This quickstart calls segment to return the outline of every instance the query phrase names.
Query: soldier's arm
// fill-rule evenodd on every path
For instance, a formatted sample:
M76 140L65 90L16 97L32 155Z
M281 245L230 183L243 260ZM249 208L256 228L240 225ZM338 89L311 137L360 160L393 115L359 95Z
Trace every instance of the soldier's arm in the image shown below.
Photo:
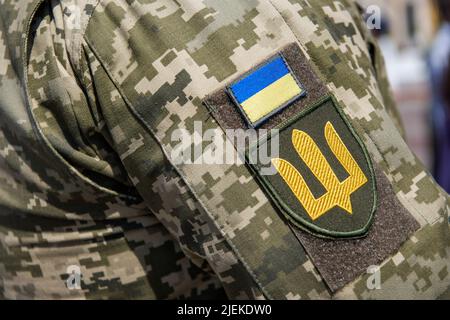
M437 273L448 265L448 223L447 198L405 143L394 115L394 105L382 70L380 57L372 55L366 32L352 1L305 1L171 1L129 4L125 1L99 1L85 27L79 57L75 63L84 92L90 99L89 107L101 125L118 159L128 188L135 188L150 210L172 234L188 257L198 265L214 271L230 297L303 298L332 297L405 297L411 294L433 297L442 293L450 278L438 279ZM204 129L248 128L257 124L244 117L248 116L263 121L266 129L280 128L280 160L288 159L295 170L278 167L278 173L268 178L262 177L254 164L210 164L181 161L177 156L180 129L193 134L197 122ZM261 102L261 107L280 112L266 114L261 118L245 108L246 92L225 93L227 85L249 78L281 56L287 68L274 70L299 82L281 82L280 91L271 91L269 83L251 94L267 93L273 103ZM304 132L319 149L308 162L308 150L297 144L289 131ZM379 264L383 281L382 290L371 290L366 281L372 276L368 267ZM313 189L311 197L300 191L299 179L289 178L303 176L305 185ZM327 190L333 207L314 200ZM295 93L279 103L269 94L283 94L289 90ZM423 291L415 285L420 281L432 284ZM351 178L347 188L338 186L347 176ZM296 151L305 157L298 164ZM313 164L320 160L324 164L315 169ZM326 190L313 186L318 180ZM330 175L321 175L324 169Z

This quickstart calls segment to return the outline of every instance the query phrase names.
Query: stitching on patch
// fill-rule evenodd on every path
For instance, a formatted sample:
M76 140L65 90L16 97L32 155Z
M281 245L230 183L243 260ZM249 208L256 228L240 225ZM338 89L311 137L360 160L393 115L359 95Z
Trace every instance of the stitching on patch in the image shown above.
M332 238L330 239L343 238L348 239L361 237L365 235L371 226L378 202L376 181L373 166L367 150L365 146L362 142L343 112L337 107L337 103L333 95L328 95L306 109L295 117L284 122L276 127L281 131L293 124L300 119L306 116L328 101L332 102L333 106L337 111L339 115L345 123L353 136L361 148L368 165L371 181L371 189L373 196L373 205L371 209L371 214L369 219L364 227L358 230L349 232L337 232L329 231L317 226L298 215L288 206L271 183L265 176L261 176L257 167L249 162L249 154L263 142L267 139L271 139L271 137L262 137L256 144L251 147L246 155L246 162L260 182L268 195L275 203L282 213L292 224L301 229L316 236L323 238Z
M292 143L299 156L303 160L325 188L326 192L323 196L316 198L300 172L288 161L283 159L273 159L272 162L283 179L297 198L313 221L329 212L333 207L338 206L350 214L353 214L352 206L350 196L368 182L367 178L336 131L330 121L324 127L326 141L330 149L345 169L349 174L348 178L341 182L332 169L328 161L312 138L306 133L297 129L292 132Z

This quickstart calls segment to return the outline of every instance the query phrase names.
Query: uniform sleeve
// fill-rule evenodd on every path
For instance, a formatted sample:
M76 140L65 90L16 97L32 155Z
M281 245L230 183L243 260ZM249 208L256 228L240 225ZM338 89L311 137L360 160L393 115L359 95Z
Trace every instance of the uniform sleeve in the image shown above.
M230 297L260 297L281 299L328 298L344 287L332 270L318 258L325 242L305 236L280 214L279 205L271 192L266 190L248 167L234 163L200 163L194 147L190 159L179 160L180 137L185 133L193 133L191 144L185 148L201 145L201 133L210 129L222 132L220 121L203 102L206 97L246 74L256 65L293 43L299 47L324 90L328 90L334 102L360 138L383 183L383 192L395 205L386 204L384 213L392 214L400 209L421 233L404 239L405 244L393 248L384 258L387 281L394 287L398 285L403 271L395 267L399 257L390 254L397 251L404 257L408 274L414 274L408 256L426 256L426 247L438 237L435 253L443 249L449 231L442 231L443 221L448 221L447 197L404 142L380 56L371 54L372 41L360 20L353 2L318 1L308 5L300 1L254 1L237 2L219 1L209 4L189 2L130 6L126 1L101 1L92 16L84 34L82 68L85 84L111 140L111 144L131 182L152 212L165 226L190 258L199 265L208 265L219 277ZM341 292L343 298L377 295L364 287L368 275L359 269L352 279L357 283ZM446 264L444 257L438 254L429 264ZM387 248L386 237L380 240L380 246ZM310 91L311 96L322 93Z
M138 114L130 110L127 99L120 92L88 45L83 48L86 59L81 61L89 94L95 102L99 109L98 113L104 126L104 130L110 138L111 144L120 159L132 185L142 197L150 211L149 215L154 215L167 229L179 245L185 255L196 265L213 274L219 278L229 298L236 299L256 299L264 296L216 225L211 220L194 193L186 183L185 179L169 160L167 150L163 148L163 143L151 128L147 127ZM192 285L196 285L200 288L211 286L207 278L197 278Z
M183 180L167 159L160 142L129 109L126 98L111 79L109 71L83 40L83 34L97 1L80 1L76 7L70 2L44 2L39 8L33 22L30 36L29 78L27 82L31 101L30 113L39 138L35 142L32 130L17 143L17 149L21 143L35 150L25 156L20 175L20 192L10 200L11 212L2 219L1 227L18 237L8 249L6 296L27 296L24 288L31 286L35 289L29 296L59 298L172 298L224 298L225 294L231 298L258 298L262 294L216 226L206 219L204 211ZM68 276L68 267L76 268L83 278L79 290L70 290L64 281ZM12 153L7 167L13 170L22 160ZM25 110L12 112L25 124ZM33 270L28 278L17 271ZM25 259L30 260L26 267L18 267ZM18 213L25 213L28 223L23 223L23 216Z
M366 8L360 5L357 0L352 6L349 6L349 10L354 18L355 23L359 30L366 44L368 52L374 71L374 75L376 78L384 106L401 134L405 137L404 127L397 107L389 81L385 64L384 57L377 41L370 30L366 26L363 18L366 14Z

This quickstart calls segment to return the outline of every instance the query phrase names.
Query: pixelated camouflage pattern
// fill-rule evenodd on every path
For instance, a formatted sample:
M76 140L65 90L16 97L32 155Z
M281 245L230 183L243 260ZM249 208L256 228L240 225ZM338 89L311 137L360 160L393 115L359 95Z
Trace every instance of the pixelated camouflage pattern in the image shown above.
M435 298L446 296L450 283L450 230L448 220L448 197L435 183L406 145L378 47L361 20L361 13L355 3L348 0L202 0L50 0L0 0L0 298L192 298L273 298L278 299ZM401 202L421 225L421 229L380 266L381 290L370 290L366 284L371 274L363 275L332 296L300 243L244 165L178 165L171 157L175 142L170 138L176 129L185 128L192 132L194 121L202 121L204 130L218 127L201 102L204 97L293 41L297 42L310 60L312 66L337 99L365 144L372 158L384 171ZM83 277L80 290L69 290L65 283L68 265L80 265Z
M123 170L116 168L121 165L107 143L102 141L102 124L91 125L89 117L77 133L78 123L71 113L60 115L69 108L88 108L88 102L72 73L64 43L64 3L46 1L37 13L33 27L40 36L33 43L28 71L29 77L26 82L23 36L30 12L38 6L36 2L2 1L1 8L0 55L1 59L0 90L0 191L0 297L12 299L95 298L200 298L225 296L220 281L207 264L197 261L195 265L182 251L179 245L149 210L128 182ZM66 286L67 268L72 265L80 266L82 274L81 290L69 290ZM94 172L108 184L97 183L90 177ZM85 3L86 12L92 12L93 4ZM88 134L88 143L78 145L84 138L83 133ZM66 133L57 123L63 118L62 126L68 125ZM211 245L220 248L220 244L211 239ZM46 132L47 138L43 137L41 129ZM113 190L112 185L122 185ZM24 90L28 81L28 93ZM27 93L31 99L29 103L26 98ZM56 21L49 20L52 15ZM39 127L35 119L39 119ZM110 179L118 182L113 184Z

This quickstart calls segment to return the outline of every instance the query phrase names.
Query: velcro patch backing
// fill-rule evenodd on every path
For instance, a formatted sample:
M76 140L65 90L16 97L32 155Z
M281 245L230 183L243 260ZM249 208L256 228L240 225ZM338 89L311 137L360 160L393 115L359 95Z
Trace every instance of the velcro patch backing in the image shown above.
M412 233L419 228L419 224L400 203L385 176L377 165L374 166L362 142L356 134L341 107L314 71L312 66L297 44L293 43L276 53L266 61L227 86L206 97L203 101L215 119L223 129L247 129L255 126L242 111L242 102L257 91L246 87L253 92L241 93L233 85L280 57L286 62L293 77L298 80L306 94L292 101L284 97L279 99L291 101L275 113L270 113L258 127L262 129L279 129L280 156L271 160L278 173L272 176L261 176L259 164L247 163L265 192L293 230L331 291L336 291L366 271L369 266L379 264L393 254ZM293 90L292 97L300 93ZM268 79L265 85L274 79Z
M376 165L375 167L378 195L378 205L372 226L366 237L358 239L327 240L316 237L297 228L292 228L299 239L321 275L331 290L336 291L362 274L372 265L378 265L397 251L400 246L420 227L418 223L400 203L385 175Z

